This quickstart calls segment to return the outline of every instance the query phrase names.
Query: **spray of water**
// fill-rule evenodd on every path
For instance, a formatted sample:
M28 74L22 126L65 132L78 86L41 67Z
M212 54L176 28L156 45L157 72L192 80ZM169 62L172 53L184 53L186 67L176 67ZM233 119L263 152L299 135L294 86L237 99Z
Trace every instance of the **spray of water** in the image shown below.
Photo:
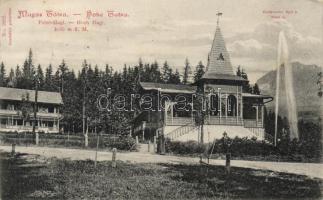
M289 55L287 43L285 35L283 31L282 30L279 34L278 48L277 71L276 81L275 114L276 114L275 119L275 135L277 139L277 125L279 110L279 100L280 78L280 69L283 65L284 66L285 72L285 86L287 105L288 117L289 125L291 133L291 138L295 138L298 139L298 129L297 122L298 124L295 96L293 86L293 81L292 70L291 66L289 62ZM275 139L275 143L276 145L276 141Z

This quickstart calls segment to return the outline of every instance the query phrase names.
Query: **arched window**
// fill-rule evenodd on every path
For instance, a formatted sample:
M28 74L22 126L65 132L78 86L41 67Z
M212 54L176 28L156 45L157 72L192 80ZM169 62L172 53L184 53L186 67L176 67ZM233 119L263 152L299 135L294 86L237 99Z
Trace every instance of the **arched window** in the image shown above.
M235 96L233 95L229 95L227 100L228 116L236 116L237 114L236 109L237 101Z
M218 95L216 94L211 94L210 99L210 115L214 116L218 115L219 104L218 101L219 101L218 99Z

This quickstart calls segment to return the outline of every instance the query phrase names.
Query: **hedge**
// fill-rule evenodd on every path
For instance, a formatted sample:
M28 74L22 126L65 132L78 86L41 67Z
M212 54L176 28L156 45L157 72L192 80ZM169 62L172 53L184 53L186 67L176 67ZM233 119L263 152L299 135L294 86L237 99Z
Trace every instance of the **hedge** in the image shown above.
M309 162L320 162L321 158L321 145L317 145L317 142L303 141L294 140L290 141L280 141L276 147L271 144L264 141L259 141L254 138L249 139L247 138L240 138L237 137L228 139L231 143L230 152L233 158L237 158L242 159L246 157L249 159L271 160ZM221 157L227 152L224 152L223 143L221 139L217 139L214 143L203 144L193 141L183 142L166 140L166 151L170 153L182 155L199 155L204 154L205 157L211 154L213 144L214 144L214 148L212 154Z
M79 147L81 148L85 146L85 140L83 135L75 135L40 133L39 136L39 146L54 146L75 147ZM136 145L135 141L132 137L126 136L118 136L103 134L105 135L100 135L99 140L99 149L109 149L116 148L119 150L124 150L128 151L131 150L136 150ZM29 132L23 133L15 133L9 132L7 133L0 133L0 139L1 143L6 144L12 144L14 143L18 145L35 145L35 135ZM92 134L88 136L88 148L96 148L97 144L97 136Z

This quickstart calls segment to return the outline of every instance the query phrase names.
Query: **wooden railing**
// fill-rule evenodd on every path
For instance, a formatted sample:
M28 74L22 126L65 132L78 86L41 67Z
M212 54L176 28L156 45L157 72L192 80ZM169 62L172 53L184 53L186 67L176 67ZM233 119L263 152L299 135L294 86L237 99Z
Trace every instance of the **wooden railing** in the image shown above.
M62 115L60 113L56 113L42 112L37 112L37 117L54 118L60 118ZM19 111L21 114L21 111L16 110L12 110L0 109L0 115L4 115L6 116L8 115L9 117L14 116L19 116Z
M205 124L210 125L234 125L243 126L243 120L240 118L242 117L234 117L230 116L224 117L226 116L221 117L221 118L217 116L206 116L205 120ZM166 125L175 125L180 126L188 124L195 124L195 122L194 118L188 117L172 117L174 118L168 117L166 121Z
M206 117L206 124L213 125L235 125L242 126L243 124L243 122L241 118L240 117L236 118L238 117L224 117L226 116L219 118L221 117L215 116L209 116L211 117Z
M252 128L263 128L263 125L261 121L252 120L251 118L251 120L247 119L245 119L244 121L243 119L244 127L249 128L249 127Z
M0 128L5 129L9 131L15 131L19 132L26 131L32 131L33 127L31 126L15 125L8 125L2 124L1 123ZM36 132L40 132L38 131L45 132L49 131L52 132L59 132L58 127L40 127L36 126L35 128Z
M198 128L198 126L195 126L190 123L191 124L187 124L175 129L176 130L171 131L170 133L166 134L166 137L170 138L172 140L181 136L187 134L192 131Z
M166 121L166 125L177 125L177 126L179 125L194 124L194 119L190 117L172 117L174 118L168 117Z

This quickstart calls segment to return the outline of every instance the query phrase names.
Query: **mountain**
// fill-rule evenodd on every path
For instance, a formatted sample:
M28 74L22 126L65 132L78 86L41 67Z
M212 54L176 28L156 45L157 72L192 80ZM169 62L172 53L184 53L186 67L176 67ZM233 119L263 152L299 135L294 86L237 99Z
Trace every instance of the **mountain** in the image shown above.
M322 67L315 65L306 65L299 62L291 63L292 67L293 83L297 109L298 113L298 117L307 120L312 120L316 119L321 115L322 103L322 99L318 96L319 86L317 82L318 80L318 73L322 71ZM257 80L257 85L258 84L262 94L267 94L271 96L275 97L276 85L276 70L269 72ZM281 67L280 85L279 106L279 114L283 116L287 116L287 104L286 97L284 67ZM273 111L274 109L275 100L274 100L266 105L268 109Z

